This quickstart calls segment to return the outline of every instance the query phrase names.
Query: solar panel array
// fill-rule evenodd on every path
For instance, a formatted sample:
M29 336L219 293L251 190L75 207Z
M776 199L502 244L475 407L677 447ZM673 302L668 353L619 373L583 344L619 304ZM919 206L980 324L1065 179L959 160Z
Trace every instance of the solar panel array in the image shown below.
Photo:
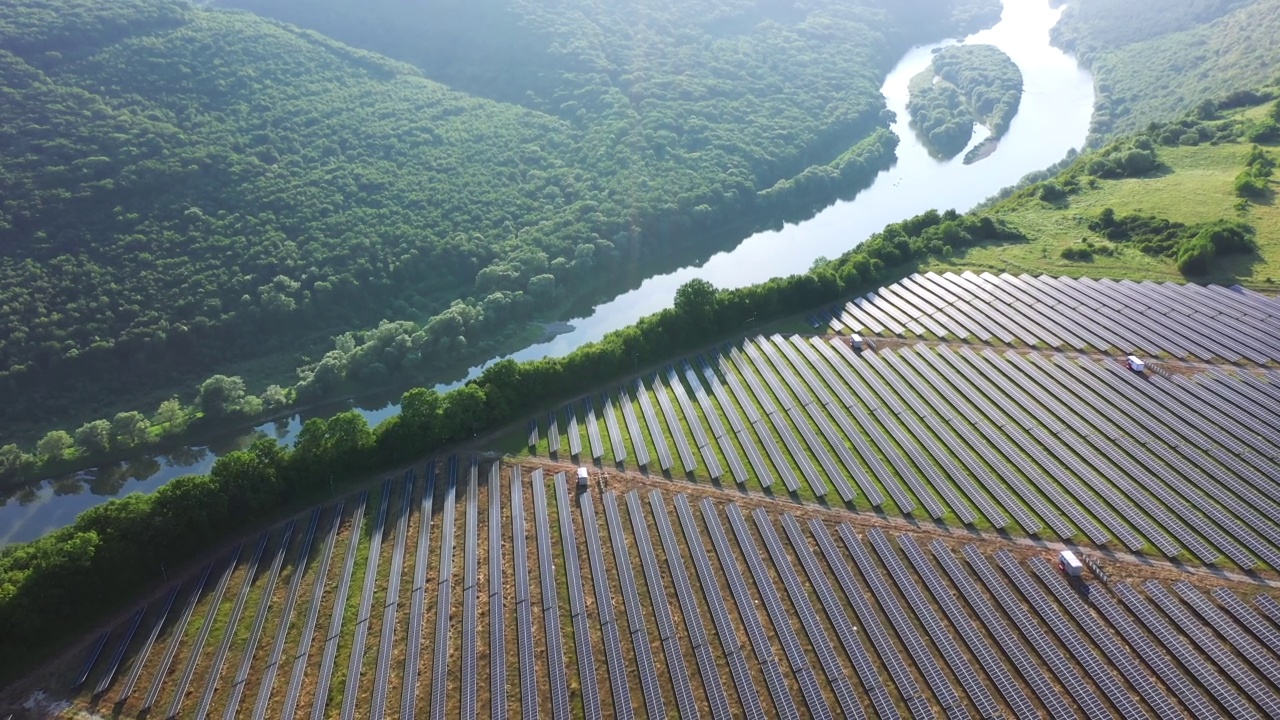
M430 720L443 720L447 711L447 698L445 690L449 675L448 664L450 655L452 624L452 595L453 585L452 574L456 529L457 457L449 457L441 526L440 565L437 578L437 600L434 655L431 667L432 686Z
M279 539L273 560L259 598L248 640L241 661L234 677L230 695L224 713L224 720L232 720L239 716L239 709L256 649L264 632L268 613L271 608L271 602L294 530L296 520L287 521ZM318 523L321 508L315 508L312 513L303 543L308 545ZM110 676L106 676L102 688L110 681ZM127 640L119 649L121 653L128 644ZM274 667L271 672L274 678Z
M639 676L642 700L649 717L663 717L666 711L659 677L655 666L653 648L650 644L643 606L635 579L631 558L615 495L608 491L603 499L610 541L614 556L616 570L636 663L632 668Z
M477 459L472 458L468 475L465 517L463 578L462 589L463 602L462 615L460 672L461 676L461 715L467 717L477 717L478 670L477 655L480 647L477 636L478 570L478 513L479 471Z
M635 717L934 717L1268 717L1280 712L1280 606L1267 588L1222 575L1213 582L1095 582L1067 578L1039 548L1012 544L990 556L978 547L902 534L886 524L862 530L841 522L842 514L698 491L696 511L688 496L636 490L574 489L563 472L512 468L508 483L498 463L471 462L460 486L456 460L443 465L438 499L434 463L419 485L412 474L385 486L365 526L366 495L310 514L304 533L290 521L265 533L242 557L237 550L122 619L120 626L94 636L66 674L71 691L86 699L113 692L121 714L136 714L146 700L126 685L147 684L150 706L179 715L248 715L243 696L254 697L253 715L338 714L355 699L355 715L416 717L419 705L441 715ZM297 671L286 684L271 680L285 661ZM357 667L333 681L320 694L324 672ZM361 624L377 649L359 650ZM435 651L422 658L421 642L431 642ZM465 512L453 511L461 488Z
M342 696L341 713L343 720L352 720L355 716L355 704L364 662L364 657L372 614L372 603L378 577L378 567L381 556L381 547L385 529L385 523L393 487L392 481L389 477L382 485L378 512L375 516L373 529L356 620L353 645L349 655L346 688Z
M554 478L561 544L568 587L570 616L573 629L581 690L583 713L593 718L602 714L594 652L590 637L590 621L578 552L578 545L573 518L573 506L569 499L565 473L559 471Z
M924 345L855 353L841 340L776 336L751 338L716 352L631 384L645 419L636 419L630 391L619 396L629 440L637 450L655 447L661 469L717 480L726 466L738 485L770 488L778 477L790 492L856 508L879 507L887 512L1073 540L1213 564L1280 569L1280 389L1280 374L1260 374L1238 368L1188 378L1136 375L1117 360L1017 351Z
M250 591L253 587L257 569L270 537L270 532L262 532L241 584L241 588L232 607L231 613L226 622L231 627L236 627L248 601ZM211 671L196 712L196 717L203 719L208 716L214 693L218 687L218 679L226 661L234 635L227 632L219 644L214 657Z
M317 625L326 583L313 581L313 589L304 624L300 635L283 705L286 717L294 717L299 700L310 649ZM327 577L337 543L345 505L345 501L339 501L333 513L330 527L317 571L317 577ZM268 664L269 669L276 667L283 658L284 647L289 635L287 622L282 622L272 655L273 661ZM255 709L255 716L264 717L272 695L269 683L264 682ZM302 573L297 573L297 590L301 590L300 584ZM363 492L359 501L362 508L364 500Z
M487 488L489 502L488 511L488 528L489 534L488 565L489 642L491 709L490 717L494 720L504 720L507 716L507 690L506 621L504 569L505 560L502 515L501 469L499 463L495 462L490 465ZM411 711L405 717L412 717Z
M394 549L392 554L383 613L381 636L379 641L372 700L369 716L375 720L381 720L386 714L388 687L390 680L392 655L395 644L395 632L400 610L400 588L403 572L408 530L409 512L416 479L415 473L411 470L406 473L402 488L402 493L399 506Z
M1272 301L1261 300L1244 289L1167 283L1100 280L967 272L936 274L917 274L846 304L838 319L837 332L848 330L859 334L963 340L1068 350L1173 357L1180 360L1264 363L1280 360L1280 308Z
M557 718L568 716L570 704L561 626L555 567L550 532L550 523L542 468L533 470L530 484L535 514L535 530L541 593L540 612L543 618L552 715Z

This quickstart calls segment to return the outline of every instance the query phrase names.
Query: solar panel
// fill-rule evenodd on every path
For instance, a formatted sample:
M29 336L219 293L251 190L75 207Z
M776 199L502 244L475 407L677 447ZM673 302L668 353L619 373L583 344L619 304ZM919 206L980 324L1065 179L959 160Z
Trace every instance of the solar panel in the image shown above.
M650 506L683 617L686 631L696 660L713 718L731 718L732 714L713 656L709 651L709 644L700 609L682 559L683 554L672 527L661 492L653 490L649 495Z
M932 707L911 674L893 642L880 623L878 615L868 600L867 596L831 537L825 525L815 518L808 523L819 548L836 577L838 585L853 608L863 629L871 640L876 655L889 673L912 717L935 717Z
M489 535L488 562L489 640L490 673L489 684L491 720L504 720L507 716L507 670L505 593L502 516L502 485L500 475L500 463L495 461L490 466L487 488L489 502L487 523ZM419 626L410 624L411 636L420 635ZM412 718L412 708L407 716L402 704L402 718ZM406 697L412 695L412 691L405 688Z
M957 632L978 660L989 679L1019 717L1030 717L1036 714L1033 706L996 654L987 643L912 537L904 534L898 536L898 544L936 602ZM882 533L876 530L876 536L868 536L915 611L983 717L995 717L1002 712L941 621L937 618L925 597L918 589Z
M476 717L477 697L478 656L477 621L478 569L477 565L479 472L477 459L472 457L467 481L464 529L464 558L462 592L463 597L460 672L460 715L471 718ZM399 564L393 564L392 572L399 572ZM388 615L389 622L394 627L393 615ZM389 640L394 636L384 636Z
M432 677L431 720L442 720L446 712L448 699L446 695L452 626L452 574L456 524L457 458L453 455L448 460L448 478L441 521L442 532L441 537L440 566L437 578L437 600L435 642L435 650L431 671ZM513 475L513 484L519 483L519 475Z
M771 643L764 629L754 602L745 582L719 518L718 511L708 498L700 503L701 512L725 578L738 608L738 613L756 657L757 664L764 670L764 676L778 717L798 717L798 711L778 667Z
M147 658L157 639L181 586L181 583L175 583L156 617L151 630L142 647L135 658L134 662L118 697L117 704L122 704L131 696Z
M147 609L145 605L135 613L125 630L111 658L103 675L94 691L94 696L101 696L113 681L124 655L128 648ZM87 678L88 672L81 672ZM90 670L93 665L89 663Z
M1193 683L1169 660L1169 656L1145 635L1107 594L1097 589L1089 593L1089 600L1120 633L1165 683L1191 711L1193 718L1218 718L1218 712Z
M625 422L637 462L640 467L647 467L650 461L642 431L627 392L624 388L619 388L618 392Z
M665 436L660 425L650 400L647 388L641 378L635 378L635 385L636 396L649 431L649 435L658 453L661 470L670 470L672 466L672 458L665 440Z
M523 718L536 720L539 713L536 668L537 657L532 617L526 529L524 514L522 472L518 466L512 469L510 485L512 541L515 581L514 597L516 614L517 646L517 662L520 680L521 713ZM445 677L447 672L432 677ZM438 637L437 649L441 648Z
M84 684L96 663L111 634L109 630L100 634L98 638L91 647L76 677L71 686L71 690L75 690Z
M549 453L554 455L560 451L561 446L558 419L555 412L553 410L548 417L548 432L547 430Z
M709 443L709 438L703 425L702 420L695 408L681 379L679 374L674 366L670 365L667 368L667 384L675 396L679 407L694 439L694 443L698 448L706 447Z
M837 529L861 573L902 642L948 717L968 717L968 713L961 699L929 650L929 646L919 635L909 617L901 606L888 583L857 536L849 526L841 524Z
M183 611L175 625L171 630L171 638L167 646L159 667L156 671L146 697L141 707L145 710L153 706L179 647L184 636L192 614L206 583L212 567L212 562L205 567L200 578L193 587L184 607Z
M1037 533L1042 525L1004 485L1016 490L1023 500L1032 505L1057 533L1071 535L1074 531L1061 515L1047 504L1004 460L996 455L985 441L979 440L973 430L960 419L949 412L950 402L960 402L949 389L930 383L929 378L915 373L896 352L881 355L885 361L879 369L885 377L902 384L905 393L905 383L896 377L915 378L912 384L926 403L921 409L925 421L942 442L937 451L945 455L941 448L949 448L980 483L1029 533ZM966 491L994 524L1001 512L976 488L966 487ZM961 442L943 420L948 418L962 430L967 442ZM952 477L967 486L965 475L957 470L952 470ZM916 431L918 436L925 437L921 431Z
M681 716L692 717L698 713L680 640L671 612L665 587L638 493L633 490L625 496L629 517L649 596L673 689Z
M712 437L719 438L726 436L726 430L697 373L687 360L681 360L681 368L685 379L692 390L706 420L712 431Z
M758 507L752 516L791 602L791 606L797 615L833 691L844 717L866 717L857 698L856 692L846 676L832 645L810 601L804 586L789 559L768 515ZM783 621L787 616L786 608L780 608Z
M692 453L679 416L671 402L668 390L660 375L655 373L652 377L653 390L672 437L675 441L683 470L687 473L693 473L697 466L696 461Z
M541 591L541 606L545 635L545 648L549 679L551 704L553 717L567 717L570 710L569 694L559 610L558 591L550 532L550 524L546 496L546 489L541 468L533 470L531 486L535 516L535 526L539 565L539 576ZM475 716L473 712L464 716L469 718Z
M1263 683L1229 651L1225 648L1198 622L1194 619L1178 601L1156 582L1148 581L1142 585L1147 594L1182 631L1198 646L1242 689L1270 716L1275 717L1280 713L1280 704L1272 691Z
M1277 681L1280 676L1280 669L1269 654L1260 647L1254 639L1231 620L1188 581L1180 580L1172 585L1173 589L1224 639L1265 677L1274 685L1280 685Z
M808 662L789 618L790 614L784 606L762 560L760 551L754 540L739 508L732 504L726 507L726 515L778 638L793 673L799 675L810 670ZM810 715L816 717L831 717L830 709L820 692L813 692L814 687L800 686Z
M268 611L272 601L282 565L291 540L296 520L291 519L285 523L272 563L267 574L241 661L235 674L224 712L224 720L232 720L239 716L239 707L245 688L251 664L264 630ZM316 507L312 513L308 537L313 531L319 517L320 508ZM271 673L273 682L275 669L271 668Z
M604 495L604 502L610 541L615 558L615 565L621 588L636 661L635 669L639 674L646 709L650 717L665 717L665 705L654 662L641 602L635 580L627 543L614 494L606 491Z
M585 411L585 422L587 429L590 449L592 459L599 460L604 456L603 442L597 420L595 409L589 396L582 399Z
M1079 597L1076 590L1068 586L1061 576L1061 572L1042 557L1034 557L1029 561L1032 569L1067 612L1082 628L1154 711L1157 717L1173 717L1179 714L1178 709L1161 687L1157 685L1145 669L1102 623L1090 612L1088 607Z
M1077 717L1071 705L1048 681L1041 667L1032 657L1020 639L1020 635L1011 630L1002 617L991 605L972 579L941 540L934 540L930 548L941 566L958 589L968 605L980 619L1005 655L1009 657L1023 679L1045 706L1050 716L1057 720L1065 720ZM1010 699L1011 706L1017 711L1022 703ZM1025 713L1019 711L1018 717L1027 717Z
M736 629L727 609L727 604L721 595L717 579L708 557L687 498L683 495L675 495L674 503L688 550L698 576L706 605L712 616L713 622L737 692L738 705L747 717L756 720L766 717L755 686L743 655L743 649L738 640Z
M1054 674L1081 710L1091 719L1112 718L1111 714L1094 692L1081 678L1074 665L1068 663L1056 646L1052 643L1029 613L987 561L973 546L965 546L963 553L971 568L1017 627L1021 637L1031 644L1043 662Z
M213 700L213 696L218 687L221 674L241 617L247 603L249 592L253 585L258 567L270 537L270 530L262 532L246 570L244 579L229 616L226 621L222 641L219 645L209 670L205 689L196 712L197 718L206 718Z
M1014 585L1046 624L1117 708L1125 718L1135 718L1148 717L1147 713L1133 698L1125 686L1118 680L1056 607L1048 600L1013 556L1005 550L1000 550L993 555ZM1133 662L1131 655L1126 662L1120 664L1122 671Z
M242 548L239 544L233 551L211 597L207 614L194 643L189 646L190 655L175 689L175 694L165 717L172 718L177 716L186 698L188 688L205 644L210 634L226 589L238 563ZM157 675L157 681L163 681L163 675Z
M319 612L327 583L317 582L313 587L308 613L300 639L283 705L284 717L294 717L307 665L310 649L317 625ZM336 547L338 530L341 524L345 502L340 500L335 508L330 528L316 573L316 577L327 577ZM265 717L270 694L264 684L255 708L255 718ZM286 628L282 627L276 641L276 647L273 653L277 662L268 665L277 665L286 639ZM358 500L356 513L362 517L366 493L362 491ZM304 573L297 573L296 578Z
M369 548L363 588L359 604L354 636L349 658L346 687L342 697L342 720L352 720L355 716L355 708L371 616L372 602L377 579L377 574L386 519L392 487L392 482L389 477L382 485L379 507L375 520Z
M590 493L582 493L579 497L579 509L584 529L584 533L595 594L597 610L602 633L613 701L613 713L615 717L631 719L634 715L628 682L628 667L624 658L619 633L619 629L613 609L613 596L609 584L595 512Z

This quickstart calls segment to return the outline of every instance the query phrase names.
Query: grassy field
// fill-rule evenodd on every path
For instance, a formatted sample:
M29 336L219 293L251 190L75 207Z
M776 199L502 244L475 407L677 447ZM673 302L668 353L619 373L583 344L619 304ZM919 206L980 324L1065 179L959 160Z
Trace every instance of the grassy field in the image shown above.
M1104 240L1086 226L1107 206L1118 214L1138 213L1190 224L1223 219L1244 221L1256 228L1259 253L1218 262L1214 274L1194 281L1237 284L1273 293L1280 289L1280 208L1276 207L1274 193L1262 203L1250 203L1242 209L1232 187L1233 180L1243 170L1248 143L1158 148L1158 156L1169 169L1141 179L1098 180L1096 187L1083 189L1058 205L1032 198L1010 199L993 210L1032 240L1021 244L986 245L926 263L926 271L964 270L1100 277L1186 282L1169 258L1151 257L1134 249L1122 248L1114 257L1096 255L1091 262L1074 262L1061 258L1062 250L1085 239ZM1280 156L1275 146L1267 148L1273 157ZM1249 113L1260 113L1266 108L1256 108Z

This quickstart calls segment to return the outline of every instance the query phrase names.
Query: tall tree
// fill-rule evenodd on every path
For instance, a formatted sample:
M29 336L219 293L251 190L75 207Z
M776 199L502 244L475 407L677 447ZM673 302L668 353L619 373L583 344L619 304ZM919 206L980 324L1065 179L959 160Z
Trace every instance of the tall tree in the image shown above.
M217 419L239 411L246 395L244 382L242 378L235 376L214 375L203 382L200 386L196 402L197 407L210 419Z
M104 419L87 422L75 431L75 445L90 455L106 452L110 448L111 442L111 423Z
M119 448L131 448L146 443L149 438L150 423L142 413L135 411L118 413L113 419L111 425L112 442Z
M63 459L68 451L74 444L73 439L69 433L61 430L57 430L47 433L37 444L37 451L39 455L47 460L55 461Z

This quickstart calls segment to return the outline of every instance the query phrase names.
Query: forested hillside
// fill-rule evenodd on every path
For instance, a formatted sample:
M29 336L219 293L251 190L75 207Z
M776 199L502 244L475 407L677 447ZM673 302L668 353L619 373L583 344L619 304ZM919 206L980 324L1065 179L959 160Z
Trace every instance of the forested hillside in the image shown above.
M835 3L798 7L726 2L644 3L628 6L456 3L408 20L359 7L363 21L337 23L351 31L403 27L427 55L377 48L419 63L419 69L246 13L200 9L175 1L16 0L0 7L0 307L0 368L8 397L0 420L7 429L37 414L46 426L71 425L157 382L171 365L189 371L296 349L297 339L370 327L382 319L408 322L402 340L371 371L374 375L439 368L505 334L539 309L604 286L622 268L658 262L675 247L686 251L728 227L767 222L859 188L891 159L893 143L877 87L886 68L910 43L995 22L1000 6L991 0ZM429 17L453 18L426 35L411 32Z
M1074 53L1094 71L1098 97L1092 132L1093 143L1182 115L1206 99L1223 97L1229 92L1254 88L1280 77L1280 46L1274 40L1280 36L1280 0L1075 0L1068 4L1053 32L1054 43Z

